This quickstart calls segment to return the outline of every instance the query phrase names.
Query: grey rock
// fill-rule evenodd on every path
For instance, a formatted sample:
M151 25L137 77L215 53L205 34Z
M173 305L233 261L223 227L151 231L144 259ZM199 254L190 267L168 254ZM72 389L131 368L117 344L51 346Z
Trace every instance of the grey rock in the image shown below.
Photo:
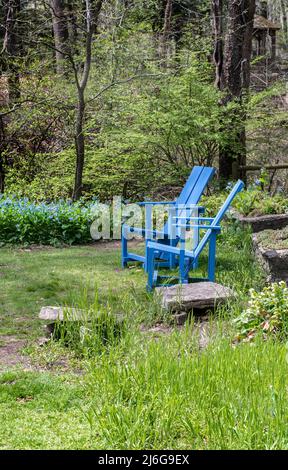
M236 294L229 288L219 284L211 282L197 282L195 283L181 285L177 285L169 287L160 287L156 289L157 295L162 295L162 304L163 308L176 312L190 311L195 308L202 309L214 308L221 303L226 302L231 298L235 297Z
M286 249L277 250L269 248L264 248L261 244L258 239L257 234L253 234L253 245L255 253L260 263L268 275L268 281L273 282L277 282L282 280L287 281L288 277L288 250Z
M42 320L55 322L56 321L79 321L87 319L87 312L73 308L67 308L48 306L46 307L42 307L38 317Z
M46 345L48 342L49 344L49 338L46 337L42 337L38 339L37 342L38 346L42 347Z
M288 214L276 214L268 215L253 217L245 217L240 214L234 210L232 213L234 218L238 220L243 225L250 225L254 234L265 230L270 229L274 230L283 228L288 225Z
M182 312L178 314L175 314L174 318L175 324L179 326L184 325L187 320L188 320L189 316L188 312Z

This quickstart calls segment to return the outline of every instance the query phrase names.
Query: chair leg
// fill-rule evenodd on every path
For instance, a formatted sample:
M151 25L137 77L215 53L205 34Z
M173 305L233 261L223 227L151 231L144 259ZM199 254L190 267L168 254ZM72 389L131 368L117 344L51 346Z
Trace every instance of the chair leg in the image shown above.
M189 270L187 262L185 258L185 251L183 250L180 251L179 260L179 280L180 284L188 284Z
M126 236L125 228L123 225L121 235L121 262L122 268L126 268L128 263L127 264L128 254L128 244Z
M172 252L169 256L169 268L171 269L175 269L177 265L176 258L175 254L172 254Z
M216 253L216 233L212 233L210 238L209 247L208 266L208 277L209 281L214 282L215 280L215 273Z
M200 238L200 232L199 228L195 228L197 229L194 229L194 234L193 247L194 251L197 246L198 246ZM193 269L196 270L198 268L199 264L199 258L197 257L193 262Z
M148 292L151 292L153 290L154 284L154 262L155 258L154 249L152 248L147 247L147 265L148 279L146 288Z
M145 259L144 266L143 266L146 273L148 273L148 241L149 240L145 239Z

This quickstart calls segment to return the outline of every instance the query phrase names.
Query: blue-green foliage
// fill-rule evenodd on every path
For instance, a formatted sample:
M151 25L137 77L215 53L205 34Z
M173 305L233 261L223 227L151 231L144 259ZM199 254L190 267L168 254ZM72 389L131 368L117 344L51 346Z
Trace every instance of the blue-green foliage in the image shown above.
M15 197L5 197L0 195L0 243L5 244L40 244L49 245L82 243L91 241L90 228L93 219L92 214L93 203L87 204L62 201L55 203L34 203L25 198L19 199Z

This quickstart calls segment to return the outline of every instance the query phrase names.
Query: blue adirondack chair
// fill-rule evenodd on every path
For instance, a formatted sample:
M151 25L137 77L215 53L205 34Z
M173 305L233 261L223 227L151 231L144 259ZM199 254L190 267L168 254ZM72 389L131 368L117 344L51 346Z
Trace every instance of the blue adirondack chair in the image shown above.
M216 239L221 230L220 223L235 197L244 188L244 184L240 179L235 185L231 192L217 214L214 218L180 216L175 217L175 224L180 231L179 247L168 245L161 245L153 241L148 241L147 247L148 255L147 269L148 273L148 277L147 290L150 291L165 279L170 280L170 284L164 285L172 285L176 283L185 284L197 281L209 281L214 282L215 276ZM163 253L176 255L179 259L179 276L174 278L167 276L158 276L158 269L159 265L157 260ZM209 243L208 270L208 278L201 279L189 278L189 272L208 243ZM187 229L206 230L206 233L194 250L188 250L186 246L186 235Z
M211 167L205 167L195 166L192 171L177 200L172 202L157 202L147 201L139 203L139 206L145 207L145 228L139 228L131 227L125 223L122 226L122 235L121 239L122 247L122 266L123 268L127 266L128 262L134 261L141 262L147 271L147 244L151 236L152 240L156 236L156 232L152 230L152 211L153 207L158 205L177 206L181 205L182 207L196 205L199 201L205 188L215 172L215 169ZM146 242L145 251L145 256L140 255L128 251L128 237L129 233L139 234L144 237ZM162 238L158 239L157 243L165 245L168 244L174 246L178 245L179 237L172 240L169 236L170 227L167 221L161 231ZM163 263L161 265L172 268L176 265L175 256L173 255L163 253L162 257Z

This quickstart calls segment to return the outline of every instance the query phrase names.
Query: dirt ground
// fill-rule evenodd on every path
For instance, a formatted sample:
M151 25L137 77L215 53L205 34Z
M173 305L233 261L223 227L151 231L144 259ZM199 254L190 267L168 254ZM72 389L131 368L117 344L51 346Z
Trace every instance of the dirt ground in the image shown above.
M22 349L26 346L27 342L26 340L21 340L15 337L11 336L0 336L0 370L8 369L17 366L21 366L22 369L27 369L31 370L32 366L30 362L29 357L21 353Z

